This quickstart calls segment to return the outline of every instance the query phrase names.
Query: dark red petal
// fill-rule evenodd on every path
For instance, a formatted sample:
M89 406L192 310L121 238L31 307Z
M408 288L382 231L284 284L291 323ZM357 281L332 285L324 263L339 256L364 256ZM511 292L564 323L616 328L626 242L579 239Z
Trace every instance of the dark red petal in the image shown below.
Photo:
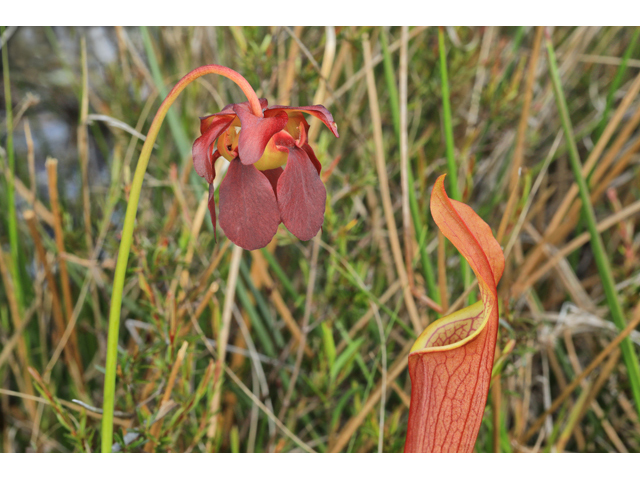
M286 167L278 182L278 204L282 221L291 233L301 240L306 241L314 237L320 229L324 220L324 215L326 203L326 191L316 169L305 151L295 145L290 147Z
M195 141L192 148L192 153L194 168L198 175L206 179L207 183L212 183L215 176L215 172L213 163L213 159L211 155L211 147L217 138L232 122L234 117L224 116L226 117L218 117L211 122L207 130L198 138Z
M259 249L267 245L276 233L280 220L280 216L275 194L268 179L252 165L243 165L240 160L236 158L230 162L230 166L220 187L219 210L219 223L228 238L235 244L247 250Z
M232 110L230 113L218 113L210 115L204 117L200 117L200 130L201 134L205 134L208 129L212 127L213 124L219 122L224 121L225 118L231 123L236 116Z
M276 167L278 168L263 170L262 172L267 178L271 184L277 199L277 185L279 177L282 175L283 171L282 167Z
M241 122L241 128L238 140L238 154L243 164L248 165L252 164L258 161L264 152L266 146L273 135L280 131L286 126L288 120L287 113L281 112L271 118L256 117L250 110L247 105L237 104L233 107Z
M235 118L236 114L233 109L234 105L239 105L246 106L247 109L250 110L250 106L248 101L237 104L229 104L224 107L221 112L202 117L200 117L201 123L200 129L202 135L210 125L218 118L224 116L228 116L231 118ZM260 98L259 102L263 110L267 107L268 103L266 98Z
M215 189L212 183L209 186L209 193L208 206L212 222L214 234L214 240L217 241L216 217L215 204L215 199L214 197Z
M282 151L285 148L289 148L295 146L302 148L306 153L320 175L322 166L315 155L314 151L308 143L303 143L300 147L300 141L304 135L304 141L306 142L306 133L301 133L301 138L297 141L285 130L274 135L275 147Z
M325 107L321 105L305 106L301 107L279 106L275 105L267 108L264 113L267 118L278 114L278 111L300 111L314 116L320 119L331 131L336 137L339 137L336 124L330 112Z
M322 167L321 163L319 161L310 145L307 143L302 146L302 148L307 154L309 158L315 167L318 173L319 174L320 174Z

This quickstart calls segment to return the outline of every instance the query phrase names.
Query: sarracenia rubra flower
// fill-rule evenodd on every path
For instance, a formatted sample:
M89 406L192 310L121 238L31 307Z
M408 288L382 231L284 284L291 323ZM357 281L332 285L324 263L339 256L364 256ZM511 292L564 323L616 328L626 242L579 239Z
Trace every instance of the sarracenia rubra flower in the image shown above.
M257 117L248 102L227 105L221 112L201 118L201 135L195 142L192 149L195 171L210 184L209 208L214 227L216 219L213 182L215 177L215 161L222 156L231 163L220 186L219 203L219 226L233 243L248 250L261 248L270 243L281 221L299 240L311 240L320 229L324 219L326 191L319 175L321 166L307 140L309 126L303 114L309 114L318 118L338 137L337 126L328 110L320 105L301 107L276 106L268 107L266 99L260 99L263 117Z
M489 226L467 205L450 199L444 190L444 175L436 179L431 198L431 211L437 225L469 263L478 279L481 301L444 317L428 326L415 343L409 356L409 368L412 386L408 428L404 452L472 452L478 434L489 390L498 328L498 303L496 287L504 271L504 255Z

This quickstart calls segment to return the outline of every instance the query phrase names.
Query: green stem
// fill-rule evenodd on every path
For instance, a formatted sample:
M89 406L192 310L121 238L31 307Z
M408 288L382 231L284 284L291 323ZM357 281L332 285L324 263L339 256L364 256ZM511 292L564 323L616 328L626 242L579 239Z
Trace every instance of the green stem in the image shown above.
M254 115L262 117L262 111L257 95L249 83L238 73L226 67L215 65L206 65L193 70L181 79L169 93L161 105L153 120L142 149L131 186L123 227L113 285L109 319L108 336L103 405L102 432L102 452L107 453L111 452L113 440L113 420L115 397L117 354L117 350L123 290L136 216L143 180L154 144L167 111L185 87L197 78L207 74L218 74L230 79L238 85L247 97Z
M626 323L616 290L613 275L600 233L598 232L597 225L588 187L582 172L582 165L573 134L573 130L560 80L555 54L549 34L545 32L547 36L547 45L551 77L562 126L566 137L570 162L579 191L582 204L582 210L591 238L591 245L603 286L613 321L618 329L622 330L626 327ZM640 413L640 366L631 340L628 336L621 342L620 346L627 369L633 395L639 415Z
M640 29L636 28L634 32L631 40L623 55L622 60L610 87L606 100L605 108L602 114L602 117L596 130L596 139L599 138L607 125L609 113L613 104L613 96L620 86L628 65L628 61L630 58L637 43L640 33Z
M17 217L15 207L14 179L15 171L15 164L13 144L13 122L12 107L8 53L8 46L6 43L2 49L2 54L3 76L6 112L7 136L6 145L9 173L6 178L7 186L6 194L8 206L7 218L12 262L11 263L11 271L14 281L14 290L19 309L23 311L24 299L22 285L22 278L20 272L19 245L17 222ZM0 36L4 31L4 27L0 27Z
M462 197L459 189L458 180L458 173L455 158L452 121L446 57L446 51L444 41L444 27L438 27L438 35L440 66L442 96L443 118L443 124L445 136L447 165L450 179L451 197L455 200L462 201ZM470 267L462 255L460 255L460 260L462 268L464 284L465 290L472 283ZM470 292L468 299L468 304L476 303L475 292Z

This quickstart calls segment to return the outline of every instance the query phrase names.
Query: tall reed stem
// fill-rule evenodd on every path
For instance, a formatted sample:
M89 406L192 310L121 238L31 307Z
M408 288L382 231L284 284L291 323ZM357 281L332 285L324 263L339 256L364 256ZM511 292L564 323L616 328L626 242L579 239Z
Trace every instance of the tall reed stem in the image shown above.
M262 117L262 111L257 95L249 83L238 73L226 67L215 65L206 65L193 70L181 79L169 93L159 108L154 118L141 151L132 183L121 238L113 285L109 319L107 350L105 373L101 443L102 453L110 453L112 449L113 435L113 421L115 398L118 335L119 331L123 289L137 211L143 180L154 144L164 119L170 107L185 87L196 79L207 74L216 74L221 75L235 82L242 90L249 102L254 115Z

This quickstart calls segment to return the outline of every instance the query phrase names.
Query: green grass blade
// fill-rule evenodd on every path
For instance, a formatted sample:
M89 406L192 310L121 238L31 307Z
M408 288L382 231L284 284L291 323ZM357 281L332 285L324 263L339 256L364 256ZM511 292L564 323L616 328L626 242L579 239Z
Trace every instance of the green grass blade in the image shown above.
M610 264L598 229L593 207L590 200L590 194L588 186L582 173L582 166L574 137L565 97L562 88L553 46L550 38L547 33L547 44L550 72L557 104L564 133L567 140L569 158L582 202L582 210L591 238L591 245L613 320L618 330L622 330L627 326L617 294ZM640 414L640 367L631 340L627 337L620 344L637 410Z
M623 55L621 63L611 84L606 100L606 105L596 131L596 139L600 137L606 126L608 121L609 113L613 104L613 96L620 86L628 65L628 62L637 44L638 39L640 35L640 29L636 28L634 32L631 40Z
M294 287L289 278L280 265L275 257L264 247L261 251L264 257L271 268L285 289L293 298L296 304L298 304L298 294Z
M146 26L140 26L142 37L149 63L150 68L156 87L160 93L160 98L165 98L168 92L167 86L165 85L149 32ZM180 122L178 114L174 109L167 112L167 120L169 124L170 130L175 141L182 159L188 157L191 153L192 142L188 138Z
M9 235L11 258L11 271L14 281L14 290L19 309L23 312L24 304L24 296L20 264L19 238L18 237L17 216L15 206L15 193L14 186L15 164L13 142L13 118L11 94L9 62L7 44L2 49L3 78L6 114L7 135L6 144L6 151L9 169L9 174L6 178L7 216L7 226ZM0 34L4 33L4 27L0 27Z
M398 143L400 143L400 123L399 96L396 83L392 61L388 46L388 39L384 27L381 31L381 42L383 54L383 61L385 76L392 116L394 129ZM440 302L439 293L437 286L433 265L427 250L427 241L421 245L420 252L420 257L427 288L427 294L438 303ZM426 225L423 223L414 188L414 178L410 160L407 173L409 188L409 199L411 214L415 229L417 235L421 235L424 230L426 234ZM427 216L425 211L422 216Z
M451 114L450 97L446 56L446 51L444 43L444 28L439 26L438 33L441 83L443 116L443 125L445 137L446 149L446 156L448 168L451 197L455 200L462 201L462 197L460 192L458 182L457 167L455 159L452 118ZM462 268L464 284L465 289L472 283L470 267L462 255L460 255L460 260ZM476 300L475 292L471 292L468 297L468 304L473 304Z
M446 156L448 169L451 197L455 200L462 201L461 195L458 184L458 175L457 166L455 161L453 133L448 76L443 28L439 27L438 32L441 85L442 95L443 125L445 137L446 149Z
M388 91L394 130L399 143L400 139L400 122L399 99L399 95L394 73L394 67L388 45L388 39L385 28L381 28L381 43L383 55L383 63L386 83Z

